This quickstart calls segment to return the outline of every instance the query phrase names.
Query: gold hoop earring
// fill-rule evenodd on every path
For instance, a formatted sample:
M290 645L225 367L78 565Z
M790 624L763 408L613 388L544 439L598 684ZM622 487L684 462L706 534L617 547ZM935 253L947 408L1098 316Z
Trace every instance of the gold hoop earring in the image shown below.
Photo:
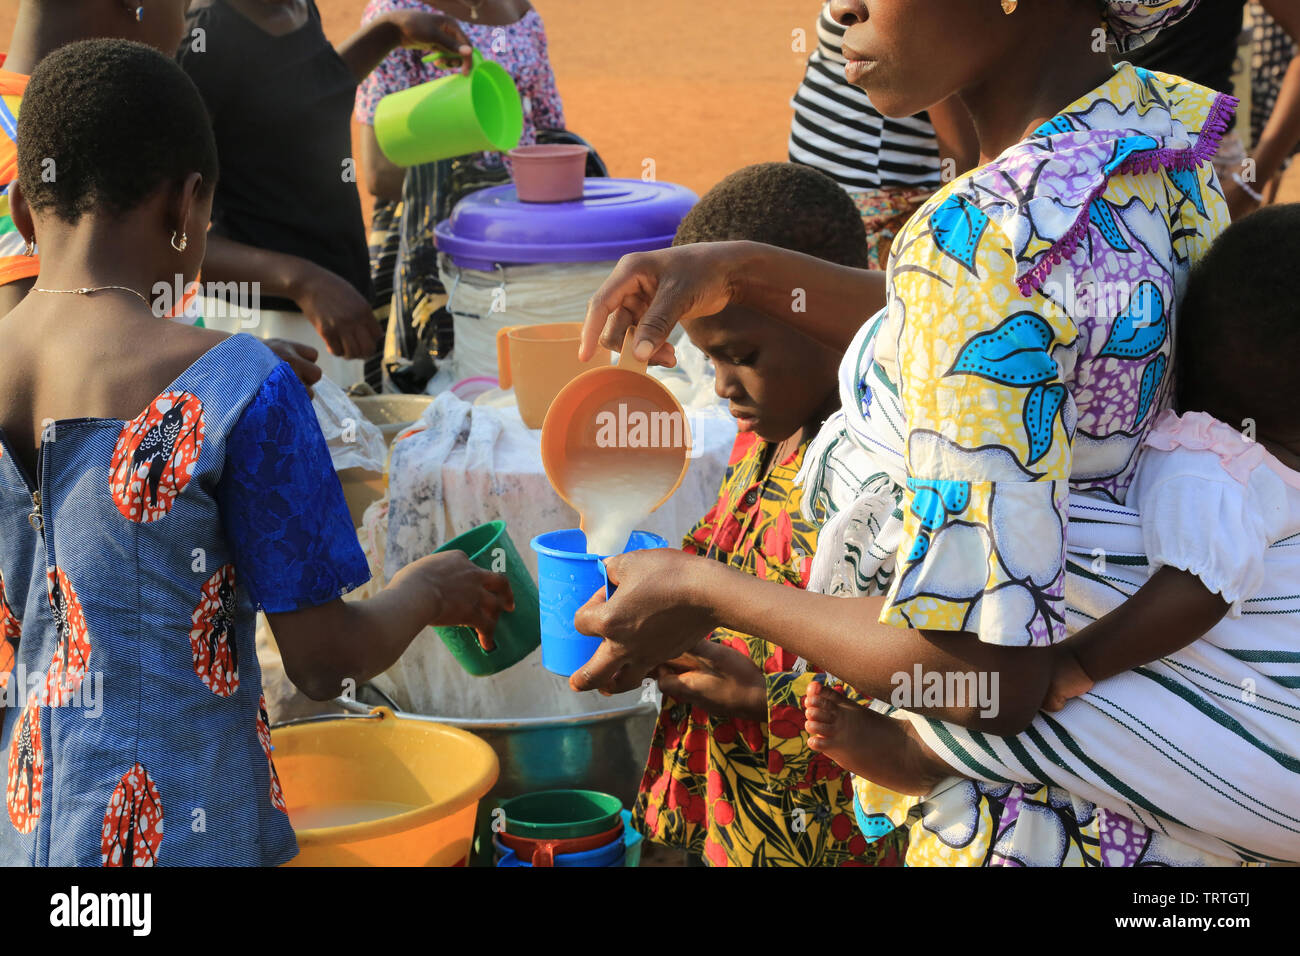
M177 237L177 232L174 231L171 240L171 245L173 249L179 253L183 253L187 249L188 243L188 238L186 233L180 233L179 241Z
M1001 0L1001 6L1005 15L1011 15L1016 11L1018 4L1018 0Z
M36 244L34 239L26 240L23 256L30 258L36 257Z

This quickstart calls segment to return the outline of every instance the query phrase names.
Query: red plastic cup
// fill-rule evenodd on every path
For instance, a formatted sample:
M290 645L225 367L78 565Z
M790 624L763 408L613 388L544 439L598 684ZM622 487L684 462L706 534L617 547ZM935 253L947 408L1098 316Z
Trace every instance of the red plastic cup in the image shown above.
M520 860L536 867L553 867L555 855L583 852L601 848L623 839L624 823L620 820L616 826L602 833L583 837L567 838L537 839L522 837L503 832L496 835L502 846L515 851Z

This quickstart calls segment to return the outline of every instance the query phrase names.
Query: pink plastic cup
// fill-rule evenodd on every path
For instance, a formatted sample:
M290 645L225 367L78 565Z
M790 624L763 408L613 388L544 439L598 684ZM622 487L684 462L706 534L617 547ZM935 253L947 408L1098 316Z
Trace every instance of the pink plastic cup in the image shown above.
M587 147L580 145L566 145L557 144L518 147L507 152L511 162L513 180L519 199L526 202L549 203L581 200L584 190L584 176L588 153Z

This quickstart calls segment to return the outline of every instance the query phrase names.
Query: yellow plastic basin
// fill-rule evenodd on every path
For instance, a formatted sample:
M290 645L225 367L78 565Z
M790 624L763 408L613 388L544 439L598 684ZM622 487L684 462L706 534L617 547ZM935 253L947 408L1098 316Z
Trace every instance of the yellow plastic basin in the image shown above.
M472 734L443 724L395 717L388 708L376 708L369 717L344 717L273 728L274 759L301 851L288 866L454 866L465 860L470 851L478 802L496 783L499 763L491 746ZM325 820L362 820L341 825L321 825ZM297 819L310 825L299 829Z

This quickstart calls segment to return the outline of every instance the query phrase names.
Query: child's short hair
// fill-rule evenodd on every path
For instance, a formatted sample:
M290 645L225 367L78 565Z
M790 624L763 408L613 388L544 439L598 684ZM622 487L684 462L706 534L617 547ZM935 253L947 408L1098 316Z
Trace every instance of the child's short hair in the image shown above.
M1178 314L1176 345L1178 412L1202 411L1235 426L1250 417L1263 432L1292 422L1300 412L1300 321L1295 264L1300 258L1300 203L1265 207L1226 228L1193 270Z
M727 176L706 193L681 222L673 244L739 240L749 240L789 249L842 265L866 269L870 263L863 220L852 199L834 180L813 168L797 164L772 162L747 166Z
M22 99L18 124L18 178L30 206L37 211L49 209L69 223L76 223L84 213L97 209L117 216L135 207L164 183L180 181L193 172L200 172L209 191L215 184L218 169L216 145L210 121L199 91L177 63L143 44L113 39L94 39L66 45L46 56L35 69Z

